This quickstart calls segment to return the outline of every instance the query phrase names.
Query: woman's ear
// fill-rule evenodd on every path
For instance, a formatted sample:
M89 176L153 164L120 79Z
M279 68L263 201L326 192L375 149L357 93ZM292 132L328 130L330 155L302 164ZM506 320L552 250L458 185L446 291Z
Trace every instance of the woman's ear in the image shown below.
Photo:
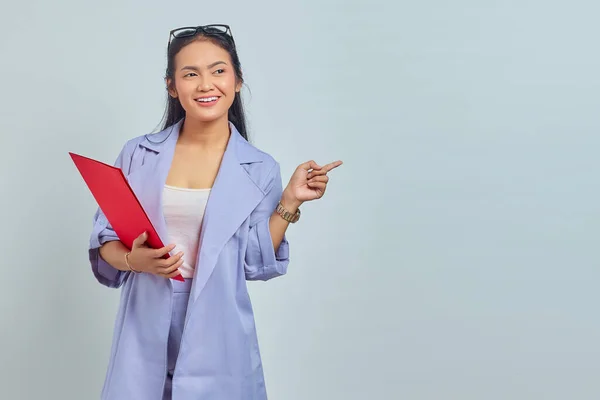
M237 94L238 93L241 91L241 90L243 83L244 82L238 81L236 84L235 90Z
M167 78L166 77L165 82L167 89L168 92L171 97L176 98L178 97L176 89L174 87L173 81L171 78Z

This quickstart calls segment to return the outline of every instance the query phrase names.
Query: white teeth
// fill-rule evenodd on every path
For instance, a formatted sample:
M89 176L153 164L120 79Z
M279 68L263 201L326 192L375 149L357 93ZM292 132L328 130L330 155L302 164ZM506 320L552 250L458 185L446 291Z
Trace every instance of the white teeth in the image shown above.
M206 98L198 99L195 101L203 102L207 102L216 101L217 99L217 97L209 97L211 98Z

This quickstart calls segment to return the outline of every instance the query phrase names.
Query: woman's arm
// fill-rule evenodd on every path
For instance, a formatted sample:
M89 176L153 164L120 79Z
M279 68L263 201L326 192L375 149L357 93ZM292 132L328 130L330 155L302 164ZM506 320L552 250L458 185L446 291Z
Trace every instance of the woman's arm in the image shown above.
M282 206L290 213L295 213L304 202L319 199L324 195L329 179L327 173L333 169L341 165L341 161L334 162L321 167L313 161L309 161L298 166L295 171L281 197ZM269 227L275 251L277 250L282 240L289 225L275 210L270 218Z
M278 163L275 165L271 175L271 183L265 197L252 213L250 228L248 234L248 243L245 256L245 266L246 280L268 280L286 273L289 262L289 246L285 234L290 223L278 214L276 210L279 200L288 212L295 213L304 202L323 197L328 179L326 172L342 164L340 162L332 163L322 168L312 161L299 165L286 188L282 191L281 177Z
M274 210L269 222L269 228L275 252L277 251L281 242L290 223L283 218ZM302 203L295 198L289 189L286 189L283 193L281 199L282 206L290 213L295 213Z

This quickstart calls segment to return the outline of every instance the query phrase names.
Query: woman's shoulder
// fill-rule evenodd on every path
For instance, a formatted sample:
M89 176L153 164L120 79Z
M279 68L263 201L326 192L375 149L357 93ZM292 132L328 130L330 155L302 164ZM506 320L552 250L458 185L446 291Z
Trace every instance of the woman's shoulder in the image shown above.
M123 150L128 150L128 152L131 152L137 147L144 141L146 140L146 135L138 135L140 136L131 137L125 141L124 145L123 146Z
M241 164L248 174L256 183L260 187L266 192L272 185L280 180L280 165L274 156L252 144L244 139L240 139L238 149L238 157Z
M169 127L158 131L150 132L136 135L128 138L123 145L122 152L132 154L135 150L141 146L146 147L152 150L159 150L161 146L171 134L173 130L173 127Z
M246 159L250 162L258 162L263 164L269 167L273 167L277 162L275 158L269 153L253 144L248 141L241 139L239 142L241 143L240 148L238 154L242 159Z

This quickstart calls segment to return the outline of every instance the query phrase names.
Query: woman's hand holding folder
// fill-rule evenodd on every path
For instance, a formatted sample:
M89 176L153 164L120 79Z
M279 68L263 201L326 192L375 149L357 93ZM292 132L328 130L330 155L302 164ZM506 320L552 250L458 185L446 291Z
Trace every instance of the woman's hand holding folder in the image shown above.
M131 252L128 257L129 264L134 271L150 273L167 278L173 278L181 273L177 269L184 263L182 251L166 259L162 257L174 249L176 245L172 244L158 249L152 249L145 244L147 237L147 233L145 232L134 240Z
M165 254L167 254L175 248L173 244L157 249L150 248L146 245L147 233L144 232L133 241L133 245L130 252L120 241L110 241L106 243L101 247L100 252L101 257L107 262L119 270L150 273L166 278L173 278L181 274L177 269L184 263L182 251L166 259L162 258Z

